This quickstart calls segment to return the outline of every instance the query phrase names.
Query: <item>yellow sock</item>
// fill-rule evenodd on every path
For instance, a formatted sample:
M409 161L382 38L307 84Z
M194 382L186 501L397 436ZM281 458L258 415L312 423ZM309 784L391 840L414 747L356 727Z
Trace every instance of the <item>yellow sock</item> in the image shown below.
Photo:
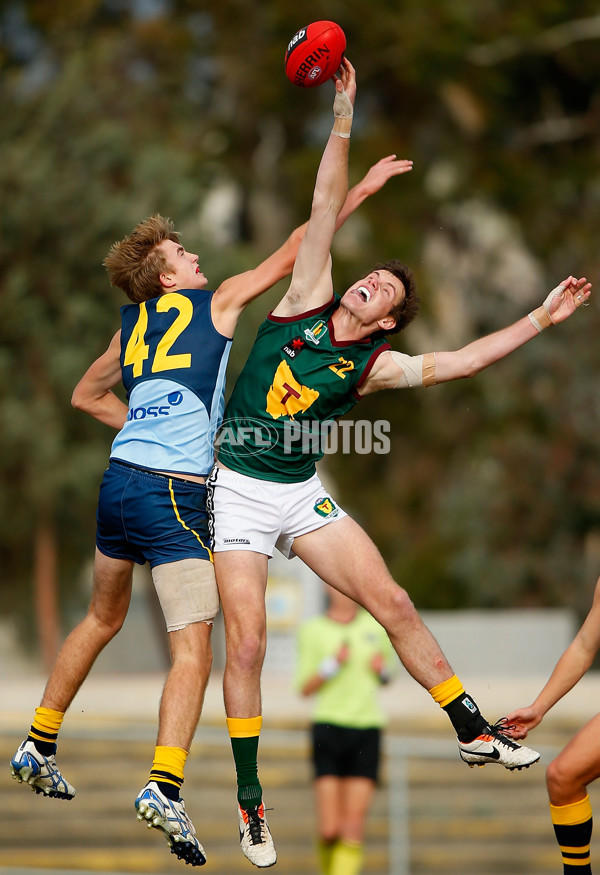
M28 738L37 742L55 744L64 717L64 713L43 707L38 707L35 711L35 716L29 732Z
M249 718L226 718L227 727L230 738L245 738L259 736L262 726L262 716L258 716Z
M550 804L551 817L557 841L561 851L564 873L577 873L577 875L587 875L591 873L590 846L592 831L592 809L589 797L587 794L582 800L565 805L557 806Z
M332 854L329 875L359 875L362 869L363 859L363 847L361 843L341 840L335 844Z
M461 695L465 693L464 687L457 676L453 675L452 677L431 688L429 692L433 699L443 708Z
M184 777L184 769L188 753L183 749L177 747L163 746L156 746L154 758L149 780L173 786L180 790Z
M327 841L321 838L317 839L317 852L320 868L322 875L330 875L331 862L333 851L337 843L333 841Z

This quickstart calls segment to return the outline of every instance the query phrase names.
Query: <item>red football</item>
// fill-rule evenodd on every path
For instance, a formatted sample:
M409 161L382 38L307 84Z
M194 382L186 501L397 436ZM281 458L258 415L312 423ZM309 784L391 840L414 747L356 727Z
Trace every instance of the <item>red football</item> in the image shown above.
M339 25L332 21L323 20L311 23L297 32L288 44L285 56L285 73L292 83L300 87L312 87L320 85L330 79L339 68L346 48L345 34Z

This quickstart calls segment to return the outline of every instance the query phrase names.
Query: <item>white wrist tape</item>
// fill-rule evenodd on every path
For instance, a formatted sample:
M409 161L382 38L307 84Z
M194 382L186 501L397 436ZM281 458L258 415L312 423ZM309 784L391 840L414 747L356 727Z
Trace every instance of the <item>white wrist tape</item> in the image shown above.
M340 671L340 664L334 656L327 656L321 662L318 671L319 676L324 680L328 680L334 677Z
M565 290L565 286L561 284L550 292L540 307L528 314L530 320L538 332L540 332L554 324L551 315L551 307L555 299L564 297Z
M334 122L332 134L345 138L349 138L352 126L353 110L352 104L345 91L340 92L336 91L333 108L334 114Z
M408 386L412 388L421 386L428 387L436 384L435 375L435 353L412 356L392 350L391 355L395 363L402 369L403 373L394 389Z

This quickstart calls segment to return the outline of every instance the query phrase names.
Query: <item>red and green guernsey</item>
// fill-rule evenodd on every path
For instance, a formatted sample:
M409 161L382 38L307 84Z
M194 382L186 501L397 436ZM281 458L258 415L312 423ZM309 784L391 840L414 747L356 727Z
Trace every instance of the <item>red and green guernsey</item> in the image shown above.
M327 435L335 421L349 411L360 398L360 390L379 355L391 346L382 336L347 342L336 340L331 318L341 300L336 295L327 305L292 317L280 317L270 314L260 327L251 352L226 407L222 430L216 439L219 461L228 468L254 478L285 483L305 481L315 473L315 464L323 455Z

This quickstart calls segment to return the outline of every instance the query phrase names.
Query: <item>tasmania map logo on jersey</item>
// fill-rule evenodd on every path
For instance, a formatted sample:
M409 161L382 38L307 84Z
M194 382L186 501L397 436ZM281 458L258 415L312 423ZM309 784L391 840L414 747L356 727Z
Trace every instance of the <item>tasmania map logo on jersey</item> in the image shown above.
M284 416L288 416L293 420L296 413L304 413L314 402L319 396L319 392L301 384L294 376L287 362L281 361L274 376L273 382L267 394L266 412L274 419Z

